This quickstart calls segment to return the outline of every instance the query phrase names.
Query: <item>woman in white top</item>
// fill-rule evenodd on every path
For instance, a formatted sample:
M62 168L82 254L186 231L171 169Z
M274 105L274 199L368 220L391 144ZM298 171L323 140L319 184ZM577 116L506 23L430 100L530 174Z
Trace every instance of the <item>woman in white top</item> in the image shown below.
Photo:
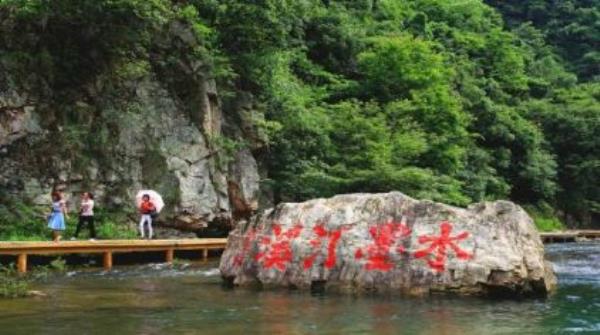
M93 210L94 206L93 194L89 192L84 192L81 197L81 200L78 224L76 230L72 239L76 239L84 223L87 223L90 233L90 239L93 240L96 238L96 234L94 224L94 214Z

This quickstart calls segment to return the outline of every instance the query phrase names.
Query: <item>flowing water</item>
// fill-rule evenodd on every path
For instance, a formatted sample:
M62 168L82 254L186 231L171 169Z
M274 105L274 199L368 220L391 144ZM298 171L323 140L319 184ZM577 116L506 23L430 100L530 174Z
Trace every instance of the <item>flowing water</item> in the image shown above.
M121 267L109 273L93 270L77 271L54 277L35 284L35 289L48 293L48 297L7 300L0 300L0 334L107 334L111 335L132 334L435 334L448 335L461 334L600 334L600 243L551 244L547 248L548 259L552 261L559 278L559 288L556 294L545 300L502 301L473 298L442 297L406 298L376 296L318 295L290 290L264 291L245 289L229 289L222 286L216 263L200 265L170 267L163 265Z

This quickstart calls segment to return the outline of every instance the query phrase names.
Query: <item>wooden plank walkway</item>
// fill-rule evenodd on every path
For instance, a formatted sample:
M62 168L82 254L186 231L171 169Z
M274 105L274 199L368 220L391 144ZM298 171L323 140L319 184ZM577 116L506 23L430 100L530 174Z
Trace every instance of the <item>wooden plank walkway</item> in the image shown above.
M588 240L595 239L600 239L600 230L566 230L568 231L554 232L541 232L540 235L542 239L543 243L550 243L573 242L588 239Z
M66 241L54 242L50 241L32 242L0 242L0 255L17 255L17 267L19 272L23 273L27 271L27 255L34 255L79 254L94 254L99 253L103 254L103 263L105 270L112 268L112 259L113 253L120 253L154 251L165 251L165 261L169 263L173 261L175 250L201 250L203 259L208 259L208 250L215 250L226 249L227 238L200 238L198 239L148 240L106 240L84 241Z

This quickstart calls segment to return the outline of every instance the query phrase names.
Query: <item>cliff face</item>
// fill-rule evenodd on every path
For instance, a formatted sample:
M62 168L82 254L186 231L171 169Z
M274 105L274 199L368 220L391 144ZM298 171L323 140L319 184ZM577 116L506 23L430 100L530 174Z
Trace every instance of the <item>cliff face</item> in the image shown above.
M259 176L256 162L244 137L249 134L236 120L244 119L236 114L249 112L233 107L228 110L229 116L226 121L216 85L205 65L195 61L180 61L178 65L164 66L160 58L141 63L142 71L128 71L126 75L115 74L114 69L104 70L80 86L59 91L46 78L32 72L25 79L7 62L0 62L0 166L0 187L5 195L33 205L49 206L51 189L62 189L71 200L70 205L75 207L78 194L83 191L93 191L100 206L107 208L132 210L134 193L143 188L154 189L163 195L167 204L163 217L164 225L195 232L210 223L229 223L233 216L245 216L257 209ZM174 25L168 39L156 43L165 51L174 44L193 44L185 27ZM182 81L186 87L179 88Z
M142 188L154 188L163 195L168 204L167 215L179 220L172 221L180 227L192 229L216 220L230 220L234 211L242 214L257 209L258 185L258 174L256 162L248 149L237 149L232 152L224 152L216 142L223 136L222 125L224 121L214 84L207 80L199 89L203 103L202 107L196 111L197 123L179 107L177 101L155 80L144 78L128 84L130 92L127 102L100 94L94 98L103 102L103 106L94 108L82 101L75 106L81 109L94 109L94 115L88 122L89 129L75 130L56 120L48 120L36 98L15 90L4 90L0 96L0 187L13 196L38 205L48 205L52 188L64 189L69 197L86 190L92 191L103 205L111 207L130 207L135 193ZM90 146L85 145L79 150L63 142L67 136L81 136L82 140L92 133L98 142ZM77 139L68 139L79 145Z

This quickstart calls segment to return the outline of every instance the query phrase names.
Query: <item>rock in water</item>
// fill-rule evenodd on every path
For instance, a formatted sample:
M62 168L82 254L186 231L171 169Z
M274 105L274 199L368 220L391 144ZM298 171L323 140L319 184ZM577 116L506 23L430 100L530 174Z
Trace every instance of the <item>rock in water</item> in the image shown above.
M247 285L258 282L264 285L359 292L363 291L396 292L406 294L422 294L432 292L513 296L545 296L555 287L556 281L551 265L544 260L544 247L531 219L522 208L509 201L484 202L463 209L429 201L418 201L398 192L381 194L350 194L298 203L283 203L246 223L241 223L230 233L227 247L221 259L220 268L223 278L237 285Z

